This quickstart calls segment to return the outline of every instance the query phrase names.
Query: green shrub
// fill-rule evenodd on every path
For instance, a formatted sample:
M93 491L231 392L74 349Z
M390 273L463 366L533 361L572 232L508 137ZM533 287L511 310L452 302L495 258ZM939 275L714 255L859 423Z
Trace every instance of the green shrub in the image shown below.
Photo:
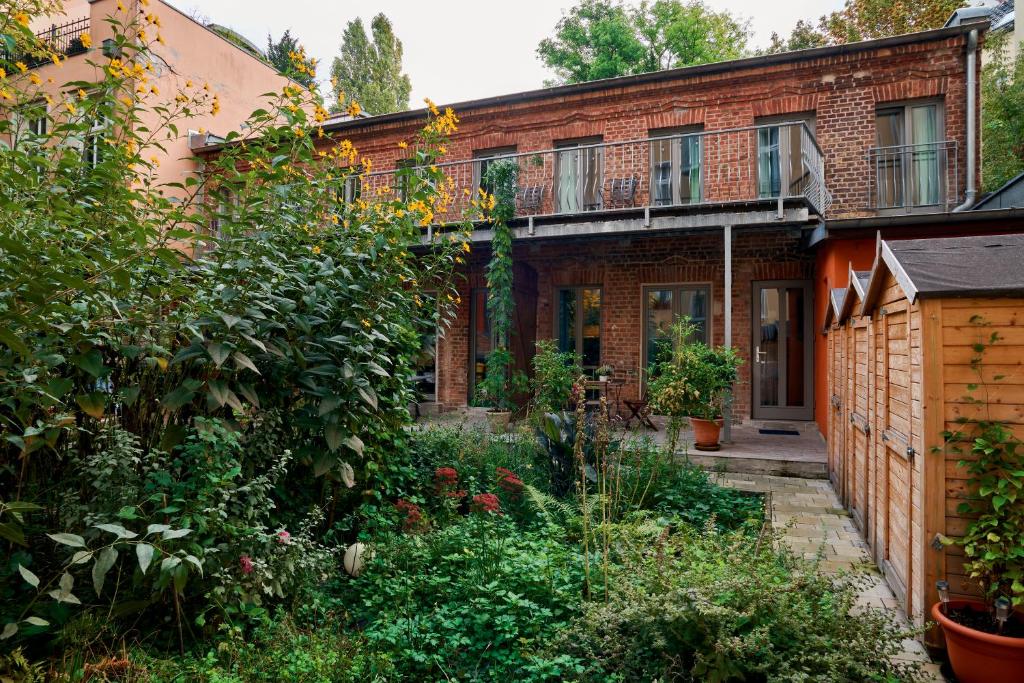
M710 527L666 533L613 568L612 591L609 601L591 603L577 620L549 644L547 653L568 654L587 668L581 680L598 681L670 680L689 681L828 681L913 680L918 666L894 661L905 634L881 610L855 610L857 590L853 583L819 573L815 565L793 557L787 550L776 550L776 540L768 532L756 538L740 532L718 532Z
M533 409L540 413L560 411L567 409L571 398L573 384L583 373L580 354L573 352L559 352L553 340L538 340L536 344L536 352L532 361L533 375L530 382L533 395Z

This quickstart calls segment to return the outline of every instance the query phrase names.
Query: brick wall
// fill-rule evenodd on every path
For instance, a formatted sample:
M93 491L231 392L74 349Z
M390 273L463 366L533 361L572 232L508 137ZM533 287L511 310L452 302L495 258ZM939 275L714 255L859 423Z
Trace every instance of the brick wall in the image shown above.
M739 66L718 72L688 75L685 70L659 80L626 86L616 85L583 93L527 96L514 102L466 105L457 112L461 119L460 129L449 146L446 161L471 159L475 150L515 145L520 152L551 149L557 141L600 135L606 142L645 138L652 129L701 124L706 132L755 124L757 117L812 113L816 120L816 136L825 156L827 184L835 199L829 218L864 215L868 194L866 149L875 144L874 110L879 105L933 97L943 102L945 137L957 141L959 176L956 186L963 189L965 168L965 36L940 32L922 43L848 51L837 55L766 66ZM396 147L399 140L410 138L423 120L380 122L369 119L364 123L344 128L333 135L348 137L380 170L391 169L405 152ZM750 184L743 171L751 165L749 144L737 144L715 163L735 166L737 182Z
M534 323L538 340L555 336L555 295L558 288L573 286L600 286L602 290L601 363L613 365L616 377L628 380L621 397L635 397L639 390L638 380L642 354L642 288L651 284L710 284L711 292L710 328L713 343L722 344L724 331L724 254L722 233L716 232L678 236L647 235L616 239L589 239L583 249L579 242L536 242L515 245L513 258L536 272L536 321L516 320L527 329ZM734 405L737 418L750 417L750 363L752 343L751 301L753 281L809 279L813 271L813 255L800 248L799 231L753 229L733 231L733 342L744 360ZM484 286L483 269L490 254L484 249L476 249L468 266L456 321L445 333L438 350L440 400L447 408L466 405L469 364L469 310L471 289Z

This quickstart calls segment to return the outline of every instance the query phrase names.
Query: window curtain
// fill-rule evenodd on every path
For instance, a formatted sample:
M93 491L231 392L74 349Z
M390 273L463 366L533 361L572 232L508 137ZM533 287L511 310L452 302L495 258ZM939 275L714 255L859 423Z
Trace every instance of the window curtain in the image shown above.
M913 202L919 206L939 204L939 170L937 141L938 135L937 107L933 106L913 107L911 115L913 141L913 164L915 197Z
M777 126L758 129L758 187L759 197L763 198L780 196L781 188L779 130Z
M701 199L701 160L702 156L700 136L688 136L681 139L681 167L682 175L681 190L687 193L682 199L682 203L699 203Z
M558 211L564 213L575 212L579 210L578 193L578 148L559 152L558 157L559 174L558 181Z

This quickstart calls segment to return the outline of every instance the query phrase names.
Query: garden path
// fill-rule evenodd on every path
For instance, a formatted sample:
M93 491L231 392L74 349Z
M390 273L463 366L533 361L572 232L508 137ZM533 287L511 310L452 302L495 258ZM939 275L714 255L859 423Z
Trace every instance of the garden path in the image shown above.
M772 525L781 532L784 540L791 549L809 559L816 558L820 550L824 555L820 566L827 571L835 571L856 569L867 571L871 579L871 585L862 592L860 598L862 605L887 609L900 624L908 624L896 598L878 572L870 558L867 547L848 512L844 510L829 482L822 480L750 474L717 474L719 484L742 490L770 493ZM904 640L904 651L901 657L924 662L930 679L940 683L946 680L919 640Z

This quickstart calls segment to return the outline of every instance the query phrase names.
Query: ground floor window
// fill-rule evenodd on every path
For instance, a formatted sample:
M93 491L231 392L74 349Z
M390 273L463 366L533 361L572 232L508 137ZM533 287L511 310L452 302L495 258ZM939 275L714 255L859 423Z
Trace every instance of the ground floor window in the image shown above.
M709 317L710 285L686 285L658 285L645 287L643 291L643 305L644 333L643 348L645 368L651 368L658 360L659 349L668 342L670 329L676 320L682 316L688 316L697 327L696 340L707 343L709 339Z
M487 306L488 288L483 288L472 289L470 301L470 334L469 345L470 356L468 384L468 401L472 404L475 400L476 387L485 378L487 357L496 346L496 341Z
M599 287L570 287L557 290L557 333L559 350L563 352L575 352L579 354L584 369L593 372L601 365L601 310L602 292Z
M437 353L438 327L436 320L425 324L419 328L420 349L413 361L413 380L418 400L432 402L437 400ZM425 292L420 294L424 310L437 311L436 292Z

